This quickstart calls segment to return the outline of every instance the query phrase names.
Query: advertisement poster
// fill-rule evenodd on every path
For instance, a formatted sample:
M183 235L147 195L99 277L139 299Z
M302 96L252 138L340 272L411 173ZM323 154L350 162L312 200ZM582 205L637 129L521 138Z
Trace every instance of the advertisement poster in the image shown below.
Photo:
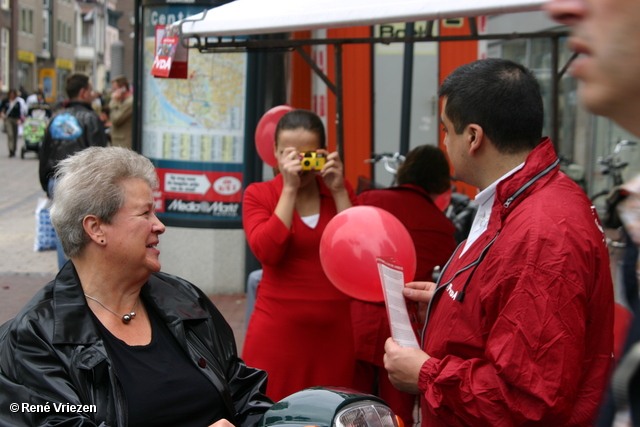
M243 176L246 79L247 55L243 53L200 54L196 49L189 52L186 79L160 78L150 75L160 45L166 42L169 51L174 44L163 33L164 28L177 20L202 12L202 7L173 5L146 8L144 14L144 50L142 104L142 154L152 160L160 177L160 186L155 196L158 211L162 220L173 225L181 225L179 221L236 221L233 227L240 226Z
M180 35L178 26L174 26L156 25L155 32L155 50L156 52L151 72L154 77L177 78L184 79L188 78L188 49L181 44L179 39Z
M242 172L200 171L190 171L183 169L175 169L158 167L157 171L159 178L161 191L155 191L154 196L157 212L183 216L196 216L204 219L223 218L234 218L241 215L242 183Z

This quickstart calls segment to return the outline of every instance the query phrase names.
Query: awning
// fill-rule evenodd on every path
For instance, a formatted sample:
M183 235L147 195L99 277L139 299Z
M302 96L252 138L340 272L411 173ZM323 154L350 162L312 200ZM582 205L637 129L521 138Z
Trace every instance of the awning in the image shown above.
M534 11L540 10L546 0L268 0L237 0L227 4L193 16L184 21L182 27L182 35L188 37L194 36L207 37L277 33L294 31L379 24L384 23L407 22Z

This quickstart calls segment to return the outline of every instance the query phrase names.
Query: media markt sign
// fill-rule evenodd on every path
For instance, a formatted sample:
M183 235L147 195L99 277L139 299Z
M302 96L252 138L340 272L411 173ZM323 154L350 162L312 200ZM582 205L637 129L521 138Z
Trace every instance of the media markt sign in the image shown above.
M178 170L163 168L157 168L161 188L154 192L156 211L162 213L178 214L188 216L193 215L222 218L239 218L241 214L242 182L242 173L238 172L204 171L196 171Z
M204 201L200 202L179 200L180 199L167 199L166 201L167 205L166 212L181 213L196 214L212 216L235 216L239 214L240 203L208 202Z

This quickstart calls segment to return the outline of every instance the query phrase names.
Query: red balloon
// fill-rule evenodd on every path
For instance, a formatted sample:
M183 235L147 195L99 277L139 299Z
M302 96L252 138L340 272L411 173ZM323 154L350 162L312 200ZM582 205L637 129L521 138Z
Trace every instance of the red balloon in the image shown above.
M452 190L451 188L446 191L446 192L441 194L435 199L435 203L438 208L442 211L444 212L449 205L451 201L452 195Z
M320 260L325 273L333 284L344 293L356 299L373 302L383 302L384 298L376 258L381 257L391 257L396 265L403 267L405 283L414 280L416 268L416 254L414 245L409 233L402 223L388 211L372 206L357 206L345 210L334 217L327 225L323 233L320 244Z
M277 167L277 160L274 153L275 139L275 130L278 122L283 115L293 110L293 108L287 105L282 105L271 108L264 114L258 123L255 133L255 141L256 149L260 157L264 162L272 167Z

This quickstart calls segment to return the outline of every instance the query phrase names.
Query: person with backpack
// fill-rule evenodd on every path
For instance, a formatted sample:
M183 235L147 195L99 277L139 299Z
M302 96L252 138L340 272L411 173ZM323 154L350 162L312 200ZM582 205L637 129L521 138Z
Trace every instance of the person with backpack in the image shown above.
M66 81L66 91L69 98L67 105L54 116L48 126L45 137L39 152L40 163L39 168L40 185L50 198L54 198L54 183L53 176L58 162L73 154L91 146L97 146L106 147L107 141L103 124L99 117L92 108L93 92L89 77L80 73L76 73L69 76ZM66 262L62 248L58 244L58 262L60 269Z

